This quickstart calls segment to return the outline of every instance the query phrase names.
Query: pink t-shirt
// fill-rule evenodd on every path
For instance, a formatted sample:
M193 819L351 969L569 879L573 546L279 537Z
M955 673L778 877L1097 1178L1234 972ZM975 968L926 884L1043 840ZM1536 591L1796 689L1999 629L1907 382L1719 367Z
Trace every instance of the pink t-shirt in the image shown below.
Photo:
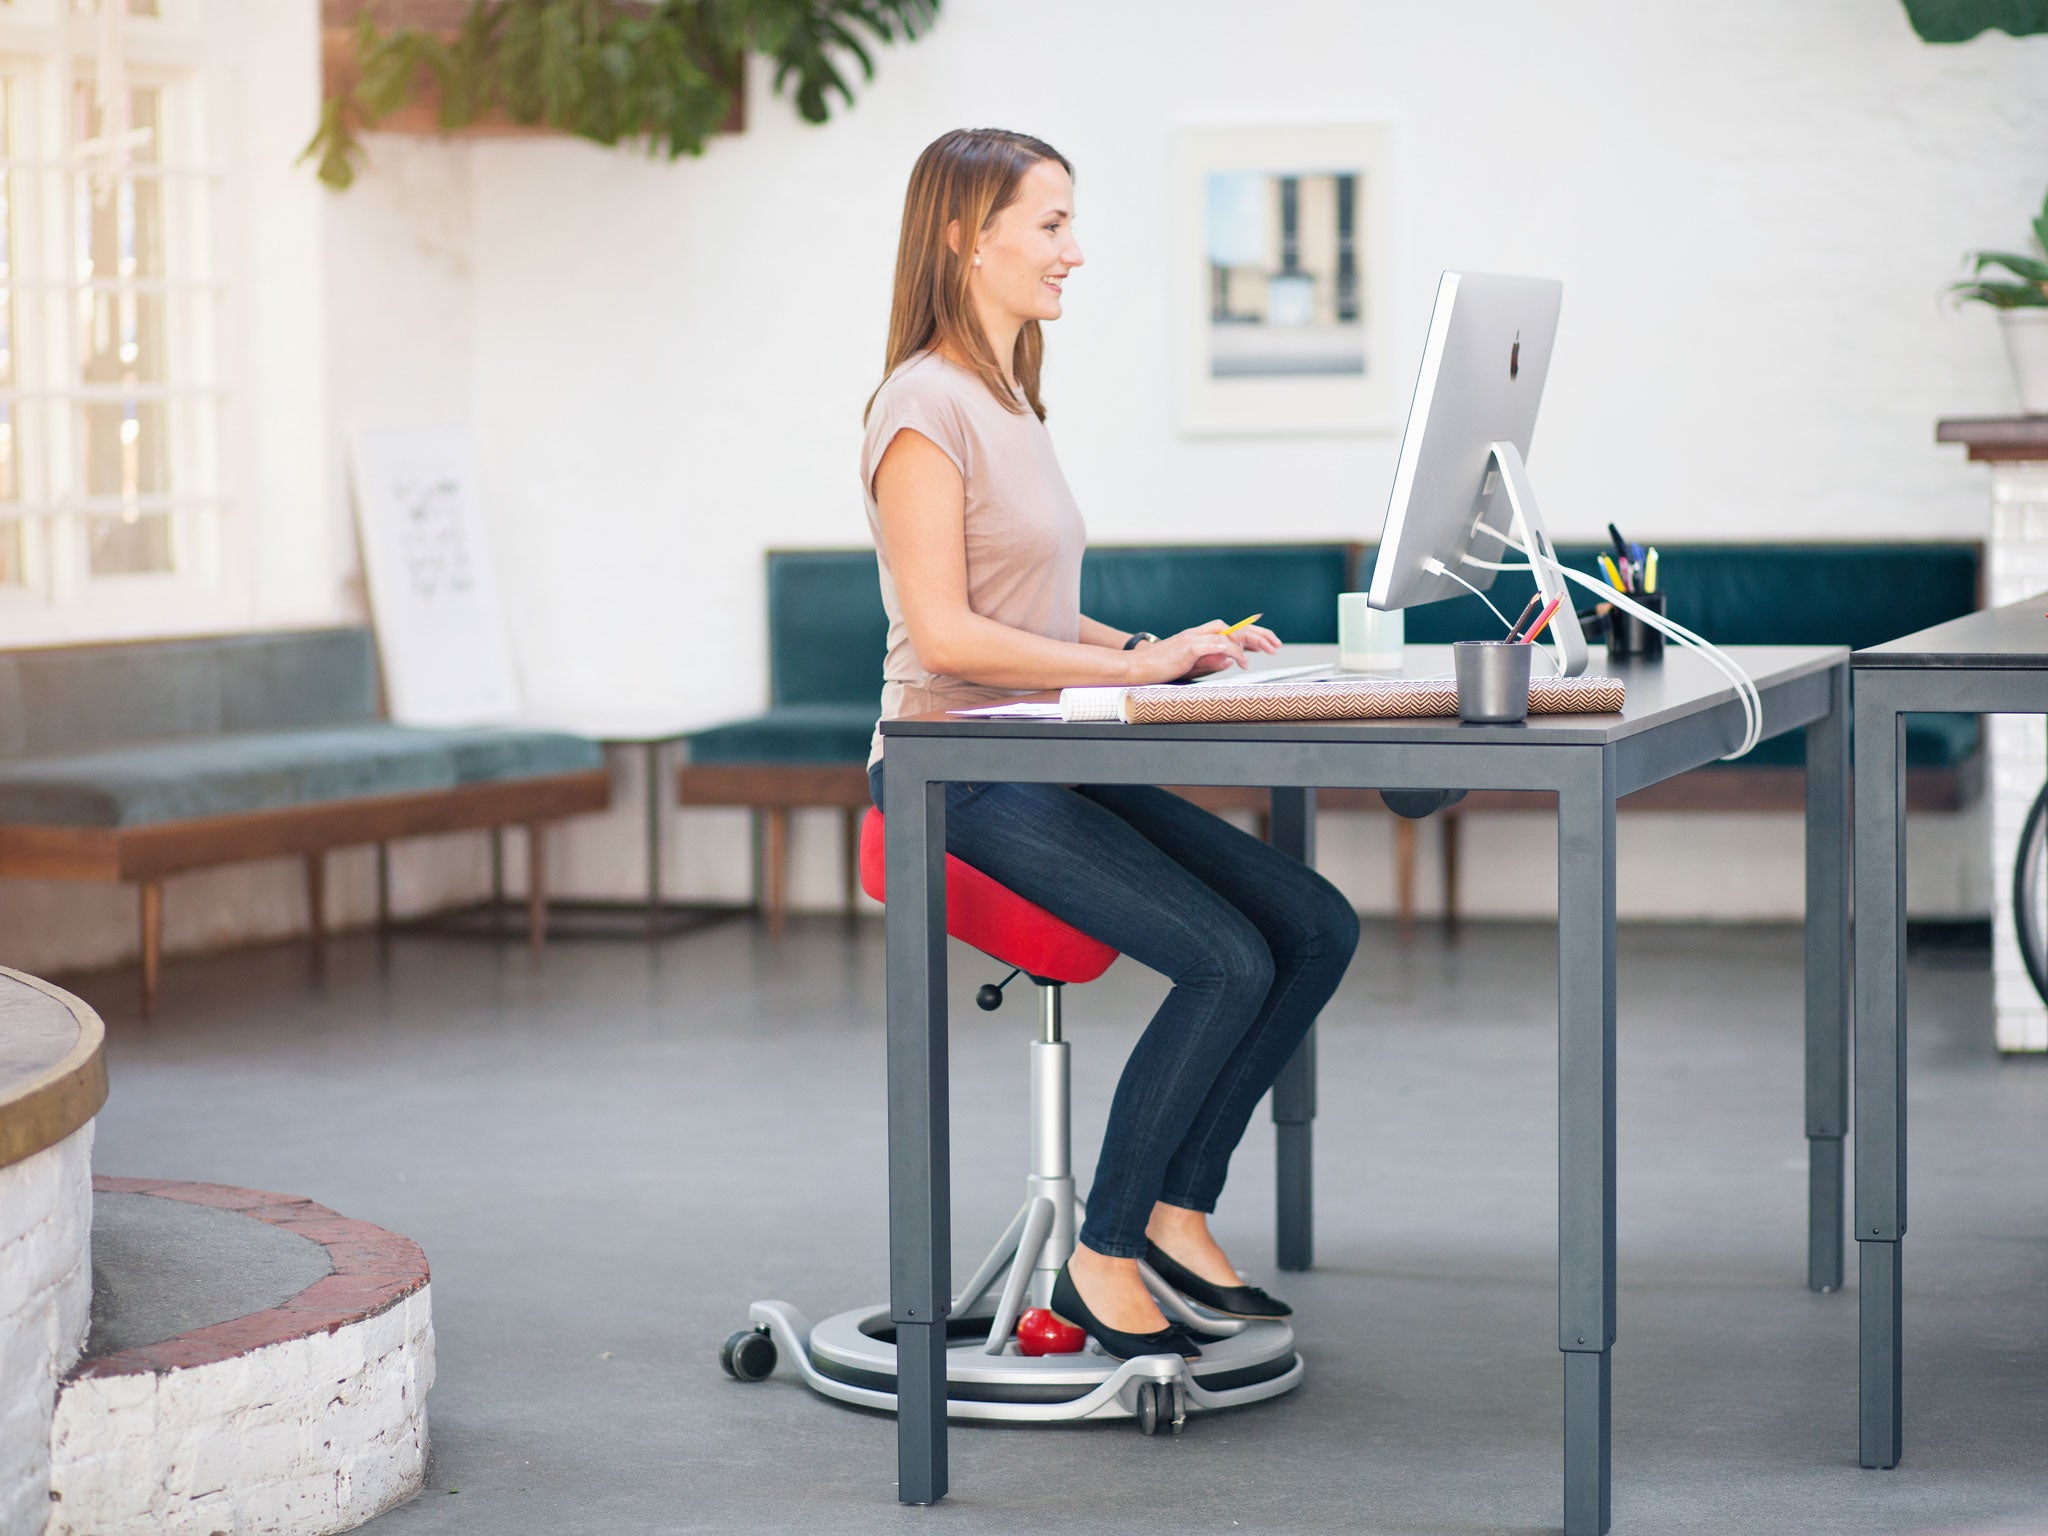
M925 670L911 645L880 526L873 479L887 450L902 430L916 430L947 455L963 479L967 593L972 612L1011 627L1069 643L1078 641L1080 569L1087 534L1044 424L1028 409L1007 411L978 375L929 351L908 358L884 383L870 410L860 463L867 520L880 555L881 593L889 620L881 719L995 703L1027 691L985 685ZM870 764L882 755L878 730L871 751Z

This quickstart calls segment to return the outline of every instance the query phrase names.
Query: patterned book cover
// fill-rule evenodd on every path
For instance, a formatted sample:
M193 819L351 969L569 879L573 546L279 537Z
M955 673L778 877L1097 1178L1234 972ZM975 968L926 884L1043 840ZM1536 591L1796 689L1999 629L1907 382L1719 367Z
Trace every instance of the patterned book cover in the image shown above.
M1457 715L1456 680L1446 677L1435 679L1360 678L1298 683L1256 684L1157 685L1123 689L1118 718L1130 723L1370 719ZM1530 686L1530 713L1546 714L1619 712L1625 700L1625 683L1609 676L1533 679Z

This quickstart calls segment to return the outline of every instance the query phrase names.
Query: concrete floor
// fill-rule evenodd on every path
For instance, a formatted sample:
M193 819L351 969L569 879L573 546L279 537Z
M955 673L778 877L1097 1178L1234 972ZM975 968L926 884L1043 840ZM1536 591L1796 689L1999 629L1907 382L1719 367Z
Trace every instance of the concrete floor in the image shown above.
M893 1503L893 1421L815 1399L785 1373L759 1386L728 1381L714 1356L753 1298L782 1296L815 1315L883 1295L885 1270L880 925L798 920L780 944L740 922L659 944L557 945L538 965L520 948L419 938L340 941L319 987L295 948L253 950L168 966L160 1019L136 1021L129 973L73 982L110 1020L113 1093L98 1129L98 1171L212 1180L300 1194L419 1239L431 1259L439 1357L428 1491L373 1524L379 1536L422 1533L859 1532L1544 1532L1561 1521L1555 1295L1555 950L1549 927L1474 925L1455 949L1427 934L1405 951L1376 926L1325 1022L1318 1173L1319 1268L1272 1278L1270 1130L1254 1124L1217 1225L1241 1264L1295 1302L1309 1377L1295 1395L1148 1442L1127 1426L954 1429L952 1498L933 1511ZM1855 1296L1804 1290L1799 937L1794 929L1624 929L1620 989L1620 1336L1614 1377L1616 1532L2048 1532L2048 1063L1993 1058L1983 957L1935 957L1913 970L1913 1229L1907 1245L1908 1455L1888 1474L1855 1466ZM1019 1195L1027 1006L981 1015L969 995L992 967L955 949L956 1262L970 1264ZM1128 961L1070 999L1080 1164L1088 1166L1115 1071L1161 984Z

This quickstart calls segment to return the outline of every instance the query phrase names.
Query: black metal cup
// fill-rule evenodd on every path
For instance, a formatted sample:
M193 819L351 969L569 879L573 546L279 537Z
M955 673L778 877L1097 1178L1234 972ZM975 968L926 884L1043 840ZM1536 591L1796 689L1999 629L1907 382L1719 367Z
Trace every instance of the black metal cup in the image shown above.
M1663 655L1665 636L1662 632L1618 605L1611 605L1607 641L1609 657L1616 660L1656 660ZM1633 600L1661 617L1665 611L1665 593L1661 592L1635 595Z

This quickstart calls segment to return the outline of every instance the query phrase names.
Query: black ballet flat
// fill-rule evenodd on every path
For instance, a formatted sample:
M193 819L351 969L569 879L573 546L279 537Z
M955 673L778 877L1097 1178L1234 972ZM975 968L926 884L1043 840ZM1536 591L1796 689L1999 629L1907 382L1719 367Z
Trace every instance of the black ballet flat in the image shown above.
M1200 1358L1200 1347L1179 1323L1170 1323L1165 1329L1149 1333L1135 1334L1111 1328L1096 1317L1081 1298L1066 1269L1062 1267L1057 1276L1051 1298L1051 1311L1064 1320L1081 1328L1100 1344L1105 1353L1122 1361L1148 1355L1171 1354L1191 1360Z
M1146 1261L1165 1281L1189 1300L1206 1309L1229 1317L1251 1321L1278 1321L1291 1315L1291 1307L1258 1287L1247 1285L1224 1287L1208 1282L1173 1259L1148 1239Z

